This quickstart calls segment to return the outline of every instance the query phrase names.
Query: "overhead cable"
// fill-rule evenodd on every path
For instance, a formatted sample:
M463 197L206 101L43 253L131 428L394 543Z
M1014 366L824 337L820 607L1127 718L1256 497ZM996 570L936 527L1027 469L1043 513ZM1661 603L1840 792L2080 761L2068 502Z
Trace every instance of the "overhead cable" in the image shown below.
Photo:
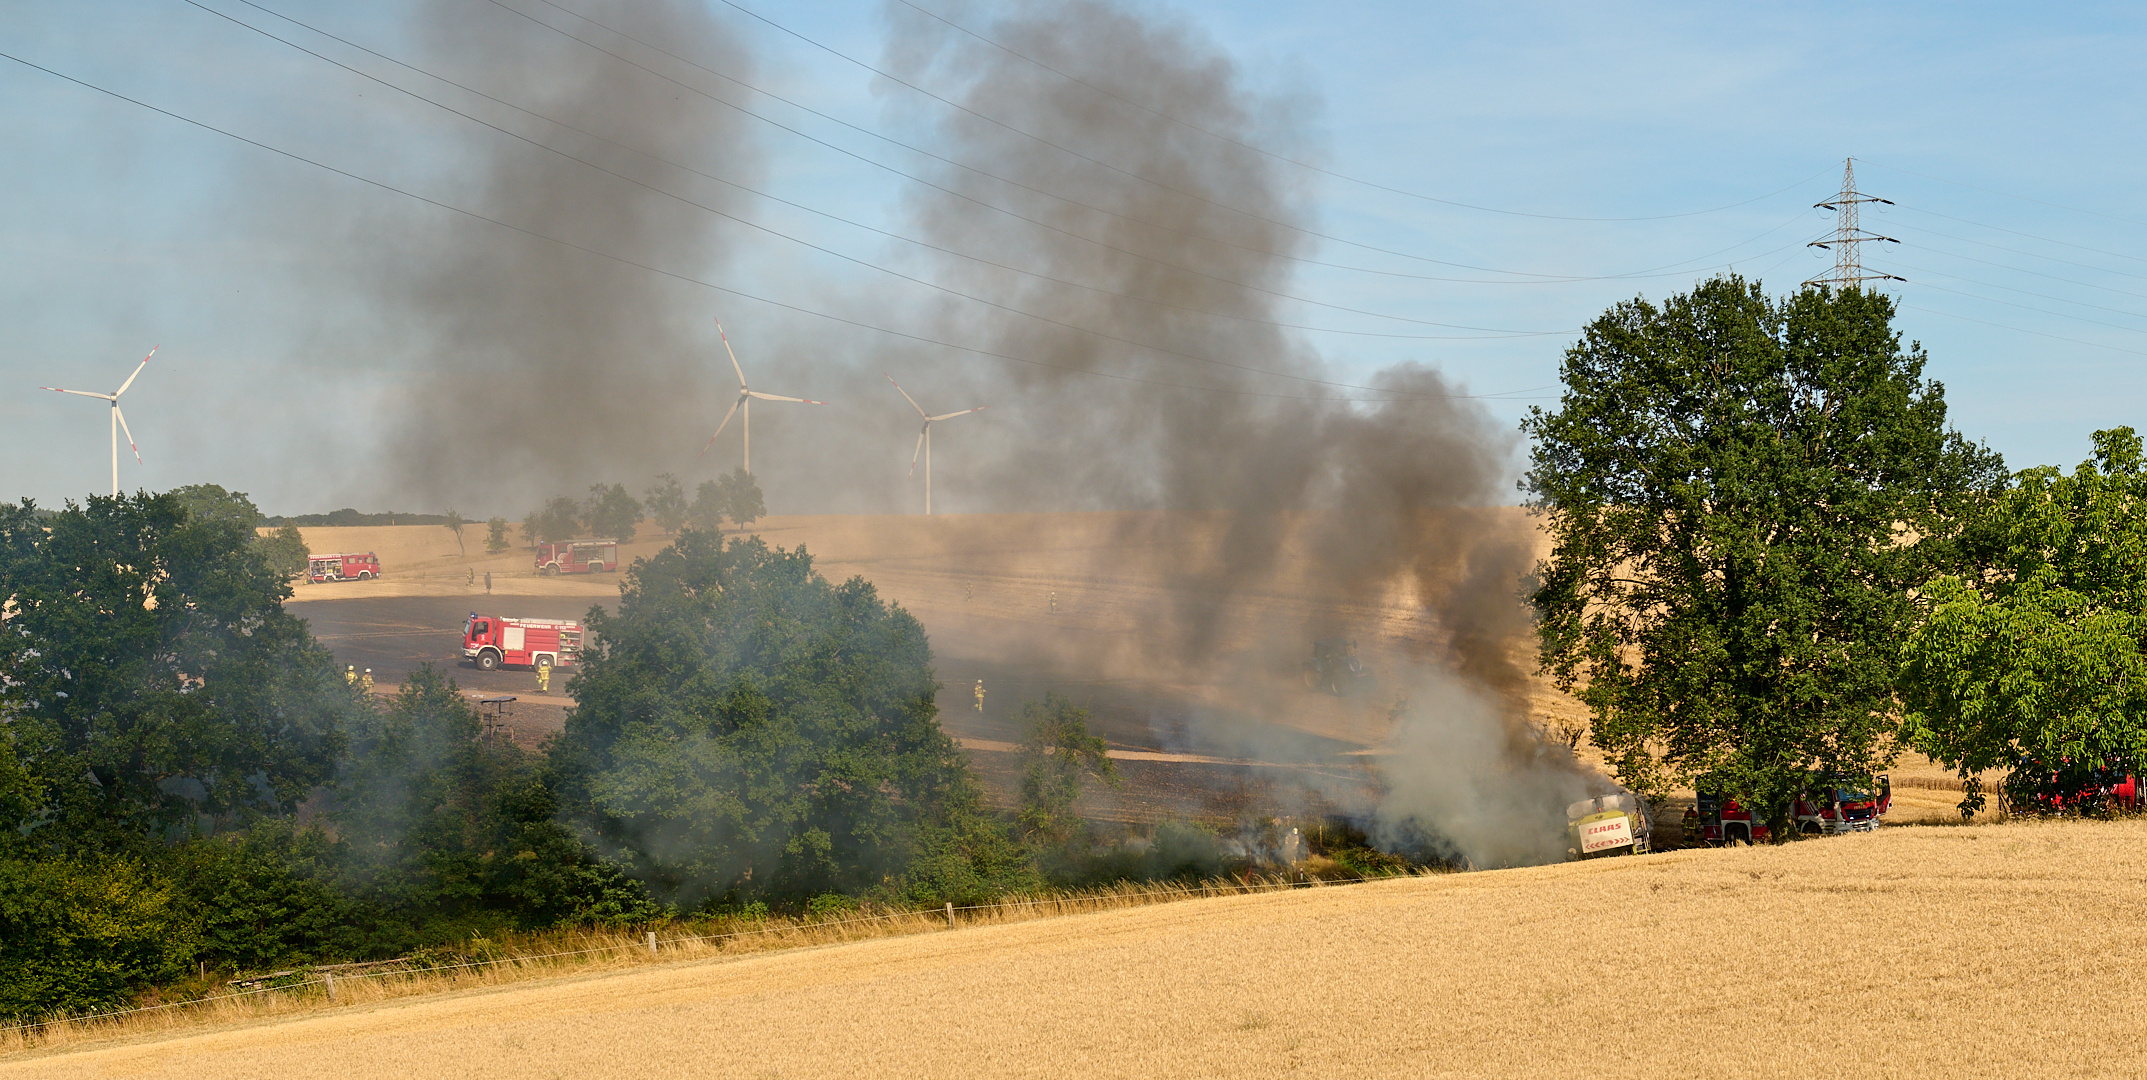
M1054 369L1126 382L1184 390L1283 400L1393 402L1394 396L1379 398L1317 397L1170 382L1041 361L1018 355L954 343L773 299L563 239L433 198L254 139L61 72L2 51L0 58L160 115L306 165L479 222L645 272L777 308L913 342L1046 369ZM1505 395L1436 395L1461 399L1484 399ZM1402 397L1432 397L1395 390L1378 391Z

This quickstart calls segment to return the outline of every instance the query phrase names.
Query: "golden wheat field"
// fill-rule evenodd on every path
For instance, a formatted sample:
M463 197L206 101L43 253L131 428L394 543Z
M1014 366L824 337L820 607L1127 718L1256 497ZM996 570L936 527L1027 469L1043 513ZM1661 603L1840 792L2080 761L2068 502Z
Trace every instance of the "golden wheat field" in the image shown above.
M676 963L337 1008L295 1018L25 1056L0 1063L0 1077L769 1077L802 1076L1034 1077L1385 1076L1673 1077L2140 1076L2147 1021L2147 822L1912 827L1770 848L1709 851L1207 899L731 958Z

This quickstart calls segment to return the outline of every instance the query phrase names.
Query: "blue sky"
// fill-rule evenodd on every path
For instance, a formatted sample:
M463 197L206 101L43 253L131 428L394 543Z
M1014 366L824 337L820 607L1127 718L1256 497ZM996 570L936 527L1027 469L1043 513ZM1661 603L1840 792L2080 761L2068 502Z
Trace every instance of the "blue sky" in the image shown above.
M2079 461L2095 428L2137 423L2147 339L2147 215L2140 139L2147 18L2135 5L1497 5L1180 3L1141 9L1185 24L1231 59L1247 87L1301 115L1297 148L1339 176L1302 171L1322 261L1361 269L1300 265L1291 294L1416 322L1284 305L1339 382L1413 359L1454 375L1506 423L1555 390L1559 353L1578 327L1619 299L1680 292L1698 276L1733 268L1783 291L1827 268L1831 256L1803 246L1833 224L1811 204L1831 194L1853 154L1861 189L1896 203L1866 212L1866 228L1900 239L1866 260L1900 277L1901 331L1924 344L1961 430L1998 448L2012 467ZM342 259L318 207L391 228L432 229L440 212L0 60L0 430L0 498L57 502L107 485L106 419L98 402L38 392L39 384L109 391L152 344L163 348L124 403L147 465L121 464L127 489L212 481L252 492L270 513L424 505L378 458L408 372L376 307L319 284L318 269ZM368 177L454 202L453 120L176 0L138 3L0 4L0 52ZM783 6L746 1L712 8L739 36L762 88L873 131L914 138L944 109L833 54L882 65L890 24L878 0ZM903 181L770 127L750 135L766 190L891 232L909 229ZM733 229L716 276L828 311L862 295L899 310L913 287L766 235ZM408 46L398 9L262 0L263 6L395 56ZM778 207L757 207L763 221L866 260L888 260L888 241ZM811 318L732 304L726 323L781 325L761 340L812 340ZM770 103L808 133L885 158L871 138ZM1425 340L1425 321L1530 333ZM987 26L994 7L918 0L934 10ZM276 20L233 0L200 3L272 28ZM769 419L770 454L805 433ZM284 25L277 31L344 59L333 45Z

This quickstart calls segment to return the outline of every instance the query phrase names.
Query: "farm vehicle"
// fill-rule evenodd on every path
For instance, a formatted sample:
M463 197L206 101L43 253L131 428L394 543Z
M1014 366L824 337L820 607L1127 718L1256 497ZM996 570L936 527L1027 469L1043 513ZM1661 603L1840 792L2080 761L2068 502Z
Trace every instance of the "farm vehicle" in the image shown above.
M1345 696L1359 689L1368 687L1371 673L1357 657L1357 646L1354 640L1336 638L1314 641L1312 657L1305 662L1304 678L1307 689L1323 690L1338 697Z
M2105 814L2140 810L2143 792L2133 764L2120 756L2096 760L2064 758L2053 764L2025 756L2000 785L2000 794L2007 813L2017 815Z
M1569 858L1580 860L1647 853L1650 849L1650 825L1645 802L1632 792L1621 791L1612 794L1579 801L1568 805Z

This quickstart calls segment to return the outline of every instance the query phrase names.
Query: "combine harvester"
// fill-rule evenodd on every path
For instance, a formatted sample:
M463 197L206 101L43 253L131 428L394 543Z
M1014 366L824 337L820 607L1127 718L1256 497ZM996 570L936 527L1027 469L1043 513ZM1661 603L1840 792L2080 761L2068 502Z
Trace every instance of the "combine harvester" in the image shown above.
M1568 806L1569 832L1569 858L1580 860L1647 853L1650 849L1650 825L1645 802L1632 792L1622 790L1616 793L1575 802Z

